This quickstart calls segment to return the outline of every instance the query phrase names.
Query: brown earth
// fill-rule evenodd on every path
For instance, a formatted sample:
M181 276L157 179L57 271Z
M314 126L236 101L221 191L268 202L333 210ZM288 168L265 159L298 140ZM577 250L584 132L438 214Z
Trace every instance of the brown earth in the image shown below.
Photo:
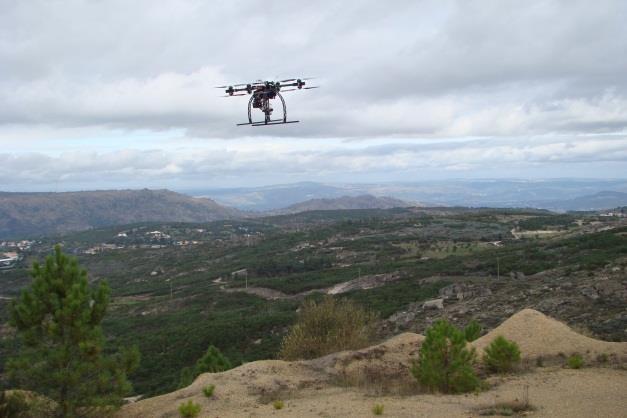
M410 361L416 358L424 336L411 333L401 334L381 344L361 350L341 352L310 361L288 362L273 360L252 362L226 372L200 375L192 385L178 391L126 405L118 413L117 417L178 417L178 405L190 399L202 406L201 417L264 417L269 416L302 417L373 417L372 409L375 403L384 405L384 416L401 417L477 417L480 409L501 402L521 401L527 389L530 403L537 408L530 415L541 417L614 417L627 416L627 372L624 367L627 356L627 343L609 343L592 339L576 333L565 325L529 308L513 316L491 332L473 343L480 350L497 334L519 342L524 358L578 352L589 356L604 353L614 355L614 368L588 367L578 370L555 367L532 368L515 375L488 378L490 389L477 394L461 395L422 394L409 374ZM201 389L209 384L216 385L214 396L206 399ZM284 409L274 410L273 400L284 400Z

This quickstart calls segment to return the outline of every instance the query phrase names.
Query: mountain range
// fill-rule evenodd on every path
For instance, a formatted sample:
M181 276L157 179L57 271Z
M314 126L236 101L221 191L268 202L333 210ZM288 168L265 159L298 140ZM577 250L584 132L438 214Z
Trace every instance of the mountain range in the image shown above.
M344 196L336 199L314 199L298 203L278 211L248 212L218 204L214 200L202 197L194 197L166 190L116 190L52 193L12 193L0 192L0 239L32 237L91 229L98 227L120 225L142 222L205 222L223 219L237 219L261 216L296 213L311 210L364 209L402 207L412 206L412 204L397 199L364 195L355 197Z
M184 194L166 190L114 190L50 193L18 193L0 192L0 239L33 237L84 230L97 227L146 222L205 222L222 219L236 219L321 210L366 209L417 206L463 206L467 207L536 208L560 212L578 210L583 211L608 209L627 205L627 180L545 180L541 181L507 180L460 180L452 181L413 183L329 185L309 182L251 188L200 190L188 191Z
M223 206L210 199L193 197L166 190L144 190L117 190L50 193L14 193L0 192L0 238L11 238L30 237L84 230L97 227L144 222L172 221L189 222L205 222L220 219L240 218L244 216L243 211Z
M354 197L362 195L385 196L409 202L419 202L425 206L446 206L520 208L527 207L559 211L576 210L598 210L627 205L627 180L564 179L531 180L517 179L462 179L458 180L422 181L395 183L348 184L326 184L307 182L257 187L185 190L187 194L208 197L222 204L244 210L263 211L281 209L311 199L332 199L348 196ZM606 194L597 196L601 191Z

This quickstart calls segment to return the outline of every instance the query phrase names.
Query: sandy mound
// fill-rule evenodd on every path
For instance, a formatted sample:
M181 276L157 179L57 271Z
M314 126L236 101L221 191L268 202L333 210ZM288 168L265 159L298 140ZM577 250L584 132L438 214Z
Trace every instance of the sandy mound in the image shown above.
M598 340L579 334L563 323L549 317L533 309L525 309L512 316L496 328L472 343L480 352L495 338L500 335L517 343L521 349L521 353L525 358L547 357L577 353L590 358L602 353L613 355L622 360L627 358L627 343L617 343Z
M619 411L627 411L627 399L624 395L624 389L627 385L627 373L623 370L588 368L577 370L557 368L538 368L529 373L501 378L498 386L474 396L416 394L401 396L401 388L410 389L413 382L409 372L412 359L417 358L424 336L405 332L378 345L359 350L339 352L315 360L294 362L274 361L260 361L248 363L223 373L207 373L200 375L192 385L177 391L124 406L117 414L118 418L144 418L149 417L174 418L179 416L177 409L181 403L191 400L202 406L201 417L259 417L274 416L297 417L358 417L371 416L374 403L385 404L385 416L406 417L461 417L476 416L478 408L500 401L518 400L528 387L531 403L538 408L532 415L538 417L585 417L589 416L610 417L620 416ZM472 344L481 350L498 335L514 340L520 345L524 357L531 358L539 356L547 357L577 352L589 358L603 352L624 360L627 356L627 343L613 343L596 340L576 333L564 324L531 309L526 309L514 315L498 327ZM210 384L216 385L215 394L210 400L202 394L202 388ZM271 402L278 399L285 401L285 409L275 411Z
M414 381L409 372L412 361L418 357L419 349L425 337L419 334L411 333L404 333L391 338L380 344L359 350L339 352L317 359L306 362L310 367L323 373L338 383L368 388L375 392L400 393L405 389L413 385Z

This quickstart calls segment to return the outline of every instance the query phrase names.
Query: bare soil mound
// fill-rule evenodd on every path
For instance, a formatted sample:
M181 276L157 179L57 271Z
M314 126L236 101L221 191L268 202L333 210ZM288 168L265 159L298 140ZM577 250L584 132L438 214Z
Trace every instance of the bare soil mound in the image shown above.
M589 358L594 358L601 353L614 357L621 362L627 359L627 343L606 342L588 337L576 332L565 324L532 309L525 309L512 316L496 328L472 343L480 352L487 347L492 340L500 335L515 342L519 345L523 358L551 357L568 355L576 353Z
M189 386L180 390L124 406L115 417L123 418L178 417L178 405L189 400L202 405L201 417L259 417L274 416L297 417L371 417L374 403L384 404L386 416L403 417L460 417L477 416L481 408L500 402L519 401L528 390L535 417L612 417L624 415L627 405L624 389L627 385L626 370L603 368L565 369L561 367L537 368L528 373L496 378L492 389L473 396L428 394L417 392L409 372L412 360L416 358L424 337L418 334L404 333L377 345L359 350L335 353L315 360L291 362L274 360L251 362L226 372L202 374ZM499 334L518 342L525 357L549 356L576 352L589 356L603 353L625 359L627 352L627 343L611 343L597 340L578 334L567 326L529 308L516 314L492 331L471 344L481 350ZM201 390L208 384L215 385L215 394L210 398L205 397ZM271 403L276 400L284 400L285 408L276 411Z

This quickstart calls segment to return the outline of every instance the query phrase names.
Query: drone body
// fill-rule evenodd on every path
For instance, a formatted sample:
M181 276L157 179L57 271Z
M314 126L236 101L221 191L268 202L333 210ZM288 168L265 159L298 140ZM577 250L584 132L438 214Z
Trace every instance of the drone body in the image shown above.
M318 88L318 86L309 87L305 87L305 80L309 80L309 78L301 79L290 79L278 81L258 81L253 83L243 84L238 84L230 86L221 86L216 88L224 88L227 95L223 97L251 95L248 105L248 122L237 124L239 126L245 125L258 126L293 123L297 123L298 120L288 121L285 101L280 92L293 91L297 90ZM278 119L272 119L273 108L270 101L276 98L280 99L282 106L282 118ZM252 109L260 109L264 114L264 121L253 122L252 113Z

